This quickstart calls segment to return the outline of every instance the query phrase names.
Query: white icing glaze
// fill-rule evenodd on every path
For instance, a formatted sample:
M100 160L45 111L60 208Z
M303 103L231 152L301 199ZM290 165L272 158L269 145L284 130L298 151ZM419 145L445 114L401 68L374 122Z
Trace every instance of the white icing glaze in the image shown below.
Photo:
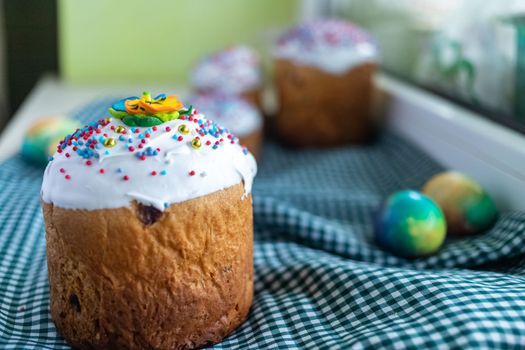
M45 170L41 193L43 201L67 209L85 209L89 210L125 207L135 200L163 211L169 204L181 202L217 191L243 182L246 194L251 192L252 182L257 170L256 163L252 155L240 146L236 138L224 131L218 138L209 134L202 136L197 131L199 123L177 119L158 125L156 131L146 127L135 127L141 132L132 133L130 128L114 117L107 125L98 127L100 132L96 137L106 135L117 140L117 144L109 149L100 143L92 150L93 156L87 160L73 150L74 143L64 148L61 153L56 153ZM147 147L151 147L151 155L142 161L136 152L143 152ZM128 131L126 135L119 134L110 128L124 125ZM202 145L200 149L194 149L190 142L199 135ZM185 135L178 131L179 126L184 124L189 127L189 133ZM204 116L195 114L193 117L206 123ZM142 143L142 139L146 140L141 149L137 146ZM222 138L215 149L211 147ZM182 141L177 140L177 136L182 136ZM130 145L134 147L133 151L128 150ZM131 137L132 144L126 140ZM152 154L158 147L157 154ZM91 165L85 165L89 160ZM102 168L105 173L99 173ZM124 141L119 140L123 135Z
M258 88L261 82L261 77L259 57L255 51L245 46L234 46L205 57L199 61L193 70L190 77L193 87L197 90L204 92L218 92L232 95L241 94Z
M198 106L198 110L208 117L207 118L214 121L228 129L231 132L241 138L247 136L261 128L263 119L258 109L250 103L238 97L232 96L208 95L197 95L190 98L191 104Z
M291 60L297 63L314 66L332 74L341 74L361 64L378 61L378 52L377 47L371 36L360 28L348 22L337 20L318 20L311 22L305 23L292 28L281 37L273 51L273 57Z

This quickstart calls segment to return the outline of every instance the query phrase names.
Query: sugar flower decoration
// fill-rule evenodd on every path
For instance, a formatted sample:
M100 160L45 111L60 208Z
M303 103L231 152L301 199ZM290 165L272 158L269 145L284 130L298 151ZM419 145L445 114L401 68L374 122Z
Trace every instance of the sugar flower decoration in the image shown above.
M153 99L149 92L144 92L141 97L134 96L123 99L117 102L109 109L109 113L116 118L121 119L127 126L140 126L147 127L161 124L170 120L178 119L180 114L179 111L183 108L183 104L178 99L176 95L167 96L164 94L159 94Z

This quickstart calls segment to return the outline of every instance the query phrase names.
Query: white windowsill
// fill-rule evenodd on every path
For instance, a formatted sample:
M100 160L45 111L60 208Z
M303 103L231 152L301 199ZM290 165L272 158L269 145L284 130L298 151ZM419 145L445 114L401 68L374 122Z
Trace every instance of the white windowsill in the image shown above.
M525 210L525 136L493 122L444 99L386 75L378 75L376 82L378 87L388 96L384 110L387 126L421 148L446 167L462 171L472 176L484 185L493 196L500 208L504 210Z

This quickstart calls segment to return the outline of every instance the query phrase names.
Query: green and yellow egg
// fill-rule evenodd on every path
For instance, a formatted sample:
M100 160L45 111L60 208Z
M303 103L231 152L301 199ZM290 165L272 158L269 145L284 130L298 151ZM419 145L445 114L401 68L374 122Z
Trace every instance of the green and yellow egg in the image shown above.
M420 192L409 190L397 192L388 197L383 203L377 214L375 222L375 238L378 245L384 249L396 255L409 258L425 256L436 252L443 244L446 234L446 222L444 214L436 203L430 198Z

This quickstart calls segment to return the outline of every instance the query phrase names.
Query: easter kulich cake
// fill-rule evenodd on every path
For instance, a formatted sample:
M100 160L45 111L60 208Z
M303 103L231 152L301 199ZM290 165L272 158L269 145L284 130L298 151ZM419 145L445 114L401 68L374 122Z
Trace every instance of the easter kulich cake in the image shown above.
M263 117L258 109L251 103L239 97L214 94L207 94L205 95L198 95L190 97L190 101L194 106L198 106L198 111L203 113L207 118L216 122L238 137L240 144L244 146L258 159L263 137Z
M257 167L253 156L238 143L238 139L190 107L186 107L174 96L159 95L153 98L147 92L141 97L131 97L117 102L110 110L112 117L93 122L69 135L60 143L45 171L41 194L45 222L50 291L50 312L59 332L73 347L83 349L183 349L199 347L218 342L240 325L247 315L252 301L253 285L253 234L251 188Z
M360 143L368 141L373 134L375 128L372 111L373 76L376 69L378 54L377 48L371 36L355 25L341 20L314 20L291 28L280 37L273 51L275 83L279 105L275 122L276 131L286 143L296 146L331 146L352 143Z
M194 90L200 94L220 94L225 95L240 96L261 109L262 76L261 73L261 65L259 55L252 49L243 45L238 46L232 46L204 57L198 61L191 73L190 78L191 84Z

